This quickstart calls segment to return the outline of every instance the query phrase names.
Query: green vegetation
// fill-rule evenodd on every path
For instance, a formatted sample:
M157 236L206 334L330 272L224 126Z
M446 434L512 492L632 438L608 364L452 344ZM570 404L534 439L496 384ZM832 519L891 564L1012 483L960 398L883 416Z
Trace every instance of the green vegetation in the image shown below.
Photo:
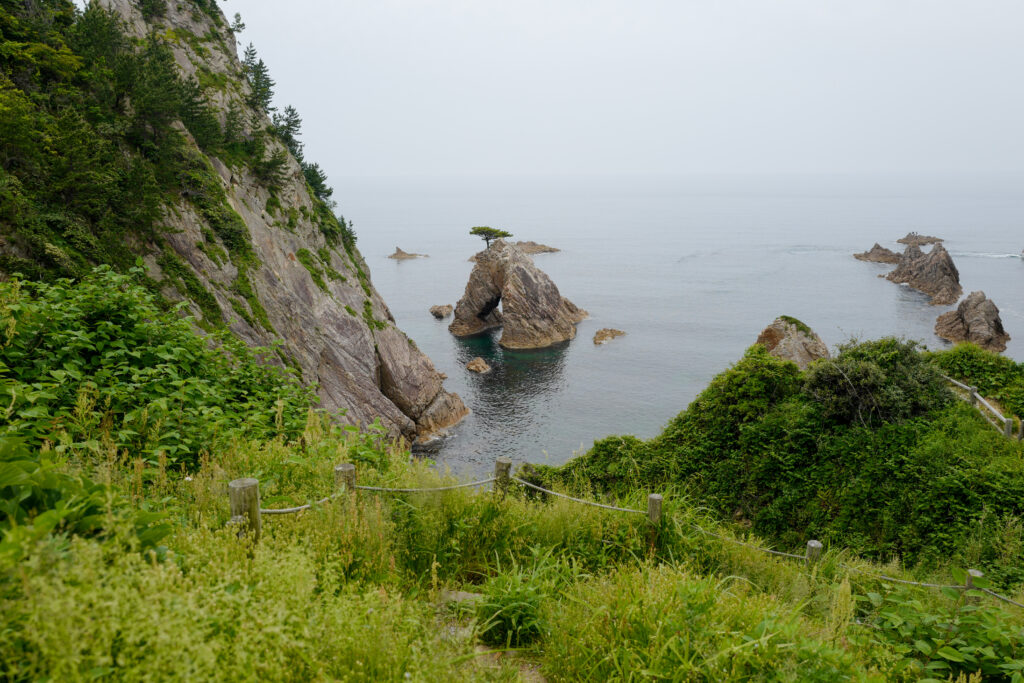
M951 561L976 566L1008 588L1024 582L1024 537L1020 520L1024 510L1024 459L1021 444L996 433L968 404L954 399L935 364L954 360L921 353L912 343L891 339L842 346L836 358L814 363L802 374L794 364L771 357L761 346L753 346L735 366L716 377L686 410L669 422L662 434L649 441L617 436L598 441L590 451L561 468L540 468L540 479L584 490L620 492L642 487L680 486L724 518L748 523L752 530L788 548L799 548L811 537L885 562L896 557L911 566L936 567ZM968 351L954 351L951 357L962 359Z
M80 12L68 0L48 0L42 3L0 3L0 228L3 234L0 272L41 280L85 276L96 264L107 264L123 273L132 267L138 254L155 244L161 252L164 215L185 201L212 231L199 247L219 266L230 260L242 270L256 264L247 226L230 204L223 185L207 158L214 155L231 165L247 167L272 190L282 182L288 162L286 147L301 154L299 115L290 107L268 129L252 113L232 102L223 127L205 93L230 89L230 78L200 63L196 80L181 78L169 45L186 44L200 57L224 39L216 29L201 37L181 28L162 28L141 40L129 39L119 18L93 2ZM351 227L333 215L325 175L313 164L315 221L331 243L355 244ZM173 284L203 311L204 326L221 324L215 301L181 262L169 264ZM272 114L273 82L262 59L246 65L246 74L260 99L255 105ZM164 0L144 0L139 6L145 17L159 23L168 8ZM220 12L213 0L191 0L196 10L222 25ZM261 326L271 329L257 301L244 294Z
M487 247L489 248L491 240L512 237L512 233L499 229L483 226L478 226L471 229L469 234L481 237L485 242Z
M332 493L333 467L339 460L357 464L360 484L414 488L450 484L454 480L388 442L381 427L344 428L310 409L311 397L291 376L260 364L252 352L228 336L197 337L188 321L157 309L149 292L126 277L101 268L79 282L0 283L0 384L6 419L0 431L0 673L5 679L147 679L237 680L240 671L257 672L262 679L445 680L517 680L528 666L552 680L667 679L726 680L913 680L982 672L991 680L1021 680L1024 614L1005 610L980 593L944 592L895 585L871 574L899 573L829 550L813 568L706 535L698 527L731 539L738 534L667 485L663 521L654 527L641 515L612 512L556 498L543 502L513 486L505 497L467 488L439 493L377 494L360 490L296 515L264 517L261 541L256 546L229 526L226 483L243 475L259 478L263 507L276 508L316 501ZM474 608L439 610L442 588L483 593ZM918 570L917 578L962 583L963 573L947 566ZM762 388L781 388L797 373L769 364ZM645 492L625 489L607 502L643 510ZM478 652L480 643L515 652L500 656ZM736 391L734 368L716 389Z
M319 289L329 294L327 285L323 278L323 271L319 266L315 256L308 249L301 249L295 252L296 258L303 267L309 272L312 279Z
M364 300L363 313L363 319L367 326L371 331L376 330L382 330L387 328L387 323L376 319L373 314L372 302L368 299Z
M786 315L782 315L778 317L785 322L794 326L801 332L809 336L814 336L813 330L807 325L798 319L794 317Z
M1018 363L997 353L986 351L972 344L964 343L945 351L929 354L932 360L945 374L966 384L978 387L978 391L988 399L997 401L1010 415L1024 416L1024 364Z

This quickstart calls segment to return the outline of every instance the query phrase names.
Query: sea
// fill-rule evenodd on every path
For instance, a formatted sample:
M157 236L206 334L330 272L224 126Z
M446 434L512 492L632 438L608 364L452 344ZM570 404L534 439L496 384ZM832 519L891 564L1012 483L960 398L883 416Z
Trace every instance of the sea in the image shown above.
M778 315L791 315L811 326L829 346L892 335L917 340L932 350L949 346L933 333L936 316L954 307L929 305L927 295L881 278L892 266L858 261L851 255L879 244L902 252L896 240L911 231L942 237L959 271L964 294L981 289L998 307L1010 339L1005 355L1024 361L1024 177L1005 175L786 175L626 176L347 177L335 183L340 212L352 221L373 281L400 326L448 377L445 387L460 394L472 413L445 437L418 450L461 477L491 472L495 458L560 465L607 435L623 434L652 438L721 372L733 364ZM468 230L480 224L507 230L518 240L533 240L562 250L534 256L534 263L551 277L564 296L589 312L574 340L541 350L511 351L498 346L500 331L468 339L454 338L427 310L434 304L455 304L463 294L473 264L467 260L485 244ZM604 327L621 329L627 334L598 347L591 340ZM479 355L494 368L489 374L473 374L464 365ZM429 257L404 261L387 259L397 247Z

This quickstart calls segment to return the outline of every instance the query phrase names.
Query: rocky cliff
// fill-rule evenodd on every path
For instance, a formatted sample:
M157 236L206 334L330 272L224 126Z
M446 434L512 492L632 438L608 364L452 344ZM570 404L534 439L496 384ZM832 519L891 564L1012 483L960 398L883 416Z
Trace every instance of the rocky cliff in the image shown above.
M915 243L907 247L896 268L886 276L891 282L904 283L931 296L929 303L933 305L950 305L956 303L963 291L959 281L959 273L951 257L942 244L938 242L928 254L923 252Z
M478 254L463 296L457 304L449 330L456 336L468 336L498 327L504 327L499 342L505 348L538 348L573 339L576 333L576 324L586 317L587 313L562 296L552 280L534 265L530 257L516 246L497 240L487 249Z
M272 185L248 163L206 155L197 144L188 144L196 179L195 195L185 193L165 209L161 233L151 243L140 246L151 274L167 298L188 301L193 313L208 324L225 325L251 345L269 346L280 340L279 358L300 370L305 381L317 384L324 409L345 411L345 421L368 423L379 417L391 434L423 438L458 421L468 412L459 397L446 391L432 363L397 326L388 308L371 283L368 267L351 240L337 239L337 220L314 195L298 162L278 138L266 136L266 157L277 154L283 163ZM250 88L237 55L235 38L217 9L199 10L193 2L168 2L162 16L146 19L132 0L101 0L101 4L121 15L133 37L164 36L182 75L197 80L223 128L231 115L245 137L270 129L272 123L263 111L250 105ZM225 223L235 228L234 234L225 231Z
M945 313L938 317L935 327L935 334L952 342L969 341L988 350L999 352L1004 351L1010 336L1004 331L998 308L982 291L976 291L967 296L959 305L956 310Z

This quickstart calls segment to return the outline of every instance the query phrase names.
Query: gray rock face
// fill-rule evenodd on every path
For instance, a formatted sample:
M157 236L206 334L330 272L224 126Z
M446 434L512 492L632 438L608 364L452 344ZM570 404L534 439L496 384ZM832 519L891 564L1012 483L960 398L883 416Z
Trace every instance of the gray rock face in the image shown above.
M956 310L945 313L938 317L935 327L935 334L952 342L968 341L991 351L1002 352L1011 338L1004 330L996 305L980 290L968 295L959 305Z
M887 263L894 264L899 263L901 257L898 253L883 247L876 242L873 247L868 251L854 254L854 258L864 261L882 263Z
M886 276L891 282L904 283L931 296L930 305L950 305L956 303L963 291L959 281L959 273L952 259L942 244L936 244L929 253L923 253L917 245L908 246L895 269Z
M763 345L772 356L795 363L804 371L812 361L831 357L827 347L813 330L794 318L780 316L761 332L755 343Z
M503 327L500 345L507 348L539 348L575 338L576 324L588 315L562 296L558 289L548 276L537 268L529 257L518 248L498 239L489 248L479 253L463 297L457 304L449 330L456 336L470 336L498 327Z
M220 239L190 202L183 200L165 210L163 242L147 245L146 261L152 277L163 284L163 292L171 299L187 299L185 292L158 265L160 251L178 258L216 300L226 325L239 337L251 345L268 346L280 339L282 358L300 368L304 381L317 384L322 408L344 412L343 421L368 424L378 417L393 436L425 437L458 421L469 412L458 396L447 392L433 364L396 326L388 307L372 285L366 263L356 249L329 243L318 223L316 207L298 162L289 155L284 180L273 196L245 165L231 167L193 147L192 151L225 190L226 208L238 214L247 228L256 263L247 266L233 263ZM196 76L201 68L226 78L224 89L209 88L204 92L222 120L231 103L263 129L271 122L245 103L249 90L237 56L234 38L223 19L219 25L189 3L167 3L166 15L147 25L133 0L101 0L102 4L123 16L132 35L140 37L152 30L186 32L194 39L168 41L180 70L187 76ZM279 142L268 136L268 154L285 149Z

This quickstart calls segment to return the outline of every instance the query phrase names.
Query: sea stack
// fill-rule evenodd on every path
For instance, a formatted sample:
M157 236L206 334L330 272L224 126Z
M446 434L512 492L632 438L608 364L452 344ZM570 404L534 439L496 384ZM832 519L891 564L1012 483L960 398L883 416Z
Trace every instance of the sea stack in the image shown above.
M499 344L506 348L517 349L540 348L572 339L576 336L576 324L587 317L587 313L562 296L552 280L534 265L530 257L517 247L497 239L490 247L476 255L476 264L472 271L463 296L456 305L449 331L459 337L474 335L499 327L503 328Z
M944 239L933 236L922 235L916 232L911 231L904 237L897 240L897 242L905 245L922 246L933 244L941 244Z
M968 295L959 305L956 310L945 313L938 317L935 327L935 334L952 342L968 341L990 351L1003 352L1010 337L1004 330L996 305L980 290Z
M430 307L429 311L436 319L441 320L451 315L453 311L453 306L449 304L437 305Z
M560 249L532 241L517 241L514 245L526 254L531 255L546 253L556 253L561 251ZM468 259L471 263L476 261L479 254L475 254Z
M907 247L896 268L885 277L893 282L904 283L931 296L929 303L933 305L951 305L956 303L963 291L959 281L959 273L951 257L942 244L936 244L929 253L923 253L917 245L912 244Z
M407 252L396 246L395 252L387 257L388 258L396 260L406 260L426 257L429 255L423 254L411 253Z
M895 264L900 262L901 255L889 249L883 247L876 242L872 248L868 251L854 254L854 258L864 261L880 263Z
M773 357L794 362L801 370L805 370L812 361L830 357L828 348L817 334L807 325L795 318L788 316L780 316L761 332L756 341L757 344L762 344Z

